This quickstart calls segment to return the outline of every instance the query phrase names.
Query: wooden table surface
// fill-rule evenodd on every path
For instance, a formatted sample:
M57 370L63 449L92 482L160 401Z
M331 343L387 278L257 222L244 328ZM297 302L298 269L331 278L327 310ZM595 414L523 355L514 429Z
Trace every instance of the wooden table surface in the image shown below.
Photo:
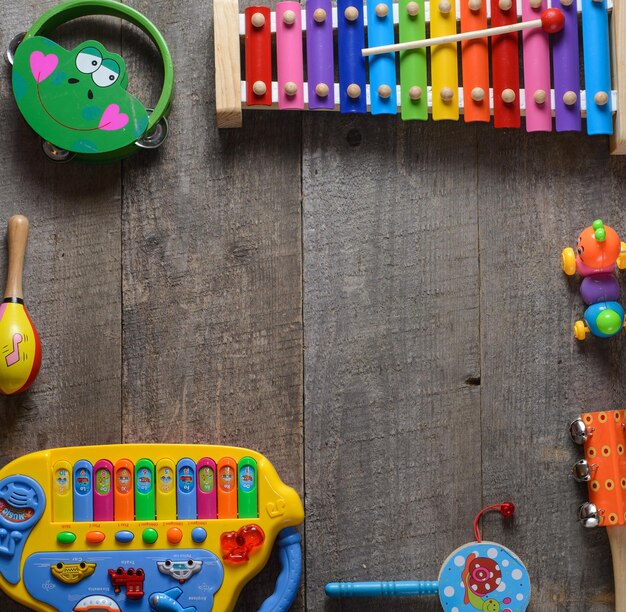
M30 392L0 401L0 464L37 449L67 445L130 442L185 442L243 445L267 454L281 476L305 498L305 578L295 610L439 610L436 600L327 602L322 586L330 580L436 579L441 562L454 548L472 539L471 520L483 505L512 499L519 509L510 525L494 514L484 520L484 536L514 549L528 565L534 592L530 611L608 612L614 609L613 580L606 532L585 530L575 521L576 508L587 495L568 470L580 453L569 440L567 425L582 410L625 406L624 334L606 342L574 340L570 328L583 311L577 281L568 282L560 270L560 252L597 216L626 235L626 159L609 157L607 140L572 134L536 134L451 123L403 123L398 119L317 114L246 112L243 129L219 132L215 123L211 2L196 0L128 0L161 28L175 57L176 97L170 120L170 140L161 148L109 166L53 165L41 153L39 140L22 121L10 92L10 69L4 66L0 91L2 220L20 211L32 220L25 279L26 302L42 337L44 365ZM149 106L161 91L158 57L140 33L116 20L88 19L63 28L54 39L72 46L94 36L126 58L132 91ZM18 0L2 3L0 37L3 47L56 0ZM237 610L253 610L273 590L276 562L246 588ZM1 597L3 611L23 609Z

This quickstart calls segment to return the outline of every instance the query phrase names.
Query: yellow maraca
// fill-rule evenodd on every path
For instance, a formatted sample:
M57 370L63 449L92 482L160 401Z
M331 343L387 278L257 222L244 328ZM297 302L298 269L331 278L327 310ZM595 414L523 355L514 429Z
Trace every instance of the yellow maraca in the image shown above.
M22 215L16 215L9 218L7 232L8 258L8 272L3 302L0 306L0 394L11 395L25 391L35 379L39 371L41 360L41 348L39 336L24 305L22 285L23 267L29 227L28 219Z

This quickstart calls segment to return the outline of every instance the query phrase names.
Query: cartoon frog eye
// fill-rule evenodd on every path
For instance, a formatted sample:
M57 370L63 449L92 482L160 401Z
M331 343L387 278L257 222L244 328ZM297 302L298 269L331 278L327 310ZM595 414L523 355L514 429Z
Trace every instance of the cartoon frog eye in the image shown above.
M87 74L91 74L98 70L103 62L102 55L98 49L91 47L86 47L78 53L76 60L76 66L80 72Z
M97 86L105 88L110 86L116 82L119 78L121 70L117 62L111 59L104 59L101 66L92 74L92 79Z

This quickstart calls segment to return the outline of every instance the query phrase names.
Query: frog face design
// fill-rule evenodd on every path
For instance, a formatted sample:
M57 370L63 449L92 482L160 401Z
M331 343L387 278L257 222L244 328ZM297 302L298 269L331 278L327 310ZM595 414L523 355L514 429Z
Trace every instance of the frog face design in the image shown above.
M141 103L126 91L128 80L123 59L118 55L108 52L98 41L88 41L69 51L45 38L37 36L24 40L18 47L14 60L12 79L14 95L19 108L27 122L43 138L56 146L75 153L104 153L120 149L133 143L145 133L148 123L148 113Z

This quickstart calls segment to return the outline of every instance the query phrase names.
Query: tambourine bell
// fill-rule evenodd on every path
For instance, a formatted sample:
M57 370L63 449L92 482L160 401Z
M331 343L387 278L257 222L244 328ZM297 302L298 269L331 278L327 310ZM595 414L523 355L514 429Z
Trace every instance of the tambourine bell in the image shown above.
M599 526L599 514L597 508L594 503L586 502L579 507L578 512L578 519L584 527L589 528L593 528Z
M582 420L583 419L578 418L572 422L569 429L571 438L575 443L579 445L583 445L586 441L589 435L586 427Z
M591 480L591 476L589 464L584 458L574 463L572 470L574 478L578 482L587 482Z
M48 141L42 139L41 142L42 149L47 158L56 163L65 163L71 161L75 157L75 153L66 150L58 147Z
M6 59L9 65L13 66L15 53L19 45L23 40L26 35L26 32L21 32L12 39L9 44L6 51Z

